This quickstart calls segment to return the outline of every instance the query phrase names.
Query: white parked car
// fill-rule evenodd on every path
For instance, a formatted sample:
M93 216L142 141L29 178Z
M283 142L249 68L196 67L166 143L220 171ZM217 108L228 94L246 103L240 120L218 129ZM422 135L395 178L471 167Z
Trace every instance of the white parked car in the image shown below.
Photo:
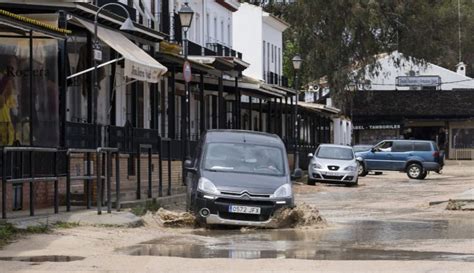
M311 159L308 168L308 179L307 181L308 185L315 185L316 182L343 184L347 186L358 185L358 163L354 155L352 147L348 146L329 144L321 144L317 149L314 155L310 153L308 155Z

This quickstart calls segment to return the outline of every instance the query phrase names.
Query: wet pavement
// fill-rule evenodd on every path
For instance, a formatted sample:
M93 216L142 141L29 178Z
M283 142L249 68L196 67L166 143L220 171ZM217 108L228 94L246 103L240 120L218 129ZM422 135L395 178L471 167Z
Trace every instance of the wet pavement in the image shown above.
M474 262L474 254L433 251L417 251L394 249L386 249L387 245L402 240L406 243L412 241L414 245L421 240L452 239L474 239L474 219L452 221L353 221L345 223L326 229L245 230L199 230L186 235L170 236L145 242L118 251L135 256L164 256L194 258L229 258L248 259L271 258L285 258L327 260L425 260L448 261L461 261Z

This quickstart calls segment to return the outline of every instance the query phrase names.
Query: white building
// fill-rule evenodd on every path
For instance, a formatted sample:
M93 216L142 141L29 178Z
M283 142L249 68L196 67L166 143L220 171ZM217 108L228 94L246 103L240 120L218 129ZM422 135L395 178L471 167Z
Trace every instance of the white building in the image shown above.
M188 33L188 40L205 47L211 45L209 44L217 43L225 46L231 48L233 35L232 36L233 24L233 13L239 9L240 3L236 0L193 0L189 1L179 0L169 0L169 10L170 14L174 14L178 12L182 5L186 2L188 2L189 7L195 12L191 26ZM170 21L174 18L170 16ZM173 25L172 21L169 25ZM174 33L169 34L174 35Z
M268 13L263 11L262 7L246 3L242 3L238 11L233 14L233 47L238 51L243 53L243 60L251 64L243 73L244 75L274 84L281 84L281 78L283 71L283 33L289 26L287 23Z
M395 51L390 54L383 54L377 61L377 68L376 73L369 73L369 67L366 67L366 72L363 80L361 81L366 83L359 86L359 89L374 90L406 90L421 89L424 87L413 87L397 86L397 77L409 76L420 77L424 77L428 76L435 77L439 77L440 85L434 88L441 90L466 89L474 89L474 79L465 76L465 65L461 62L457 67L457 71L453 71L431 63L427 63L421 64L405 56L397 51Z

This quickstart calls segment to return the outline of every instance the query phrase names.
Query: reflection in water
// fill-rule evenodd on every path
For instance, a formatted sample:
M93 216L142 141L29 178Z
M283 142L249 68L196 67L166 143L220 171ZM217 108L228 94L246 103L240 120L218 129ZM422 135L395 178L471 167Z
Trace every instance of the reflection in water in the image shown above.
M82 260L84 259L84 257L74 256L49 255L43 255L45 256L28 256L6 257L0 257L0 260L5 261L10 261L29 262L33 262L37 263L46 262L68 262Z
M165 237L139 244L121 251L130 255L143 256L167 256L193 258L224 258L247 259L270 258L285 258L331 260L456 260L474 262L474 255L460 253L426 252L395 250L383 249L380 245L396 242L398 240L456 239L474 239L474 220L459 221L454 224L447 221L401 221L397 222L363 221L351 223L336 229L252 230L199 230L188 236L175 236Z

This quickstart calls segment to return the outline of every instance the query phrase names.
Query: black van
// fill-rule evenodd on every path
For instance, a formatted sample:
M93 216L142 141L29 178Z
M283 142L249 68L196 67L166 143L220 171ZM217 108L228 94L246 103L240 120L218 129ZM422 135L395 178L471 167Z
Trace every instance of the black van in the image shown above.
M291 207L294 203L286 150L283 142L278 136L266 133L238 130L210 130L202 137L198 146L193 161L185 161L187 193L187 209L195 213L199 221L209 225L231 225L269 227L275 227L273 216L275 211L283 207Z

